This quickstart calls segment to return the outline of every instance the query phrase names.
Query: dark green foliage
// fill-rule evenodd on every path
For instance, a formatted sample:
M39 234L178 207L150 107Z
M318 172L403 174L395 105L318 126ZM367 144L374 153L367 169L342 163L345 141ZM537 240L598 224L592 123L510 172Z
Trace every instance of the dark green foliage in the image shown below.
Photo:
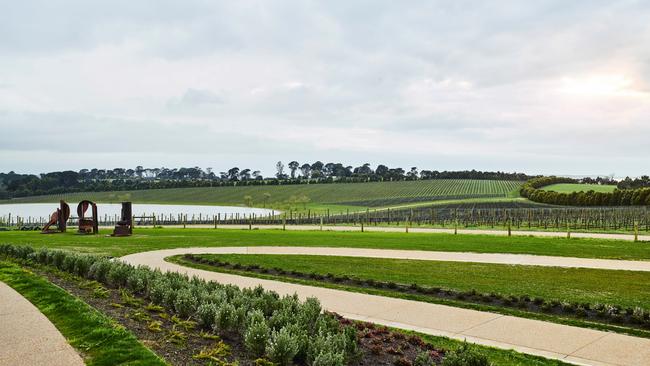
M448 353L442 362L442 366L489 366L490 363L486 355L485 355L480 352L475 348L469 345L468 343L464 343L461 347L454 351Z

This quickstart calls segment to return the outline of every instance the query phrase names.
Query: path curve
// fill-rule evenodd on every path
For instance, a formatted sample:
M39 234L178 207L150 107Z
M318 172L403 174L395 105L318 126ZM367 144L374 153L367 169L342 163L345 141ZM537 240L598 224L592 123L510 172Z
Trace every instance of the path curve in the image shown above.
M31 303L12 288L0 281L0 365L43 366L84 366L82 359L51 322Z
M615 260L535 255L519 254L487 253L431 251L351 248L331 247L305 247L263 246L251 246L249 247L230 247L192 248L188 250L199 251L205 254L257 254L292 255L339 256L415 260L483 263L517 265L524 265L552 267L602 269L609 270L650 271L650 261Z
M345 317L435 335L470 341L475 343L523 352L582 365L604 365L633 366L650 365L650 339L634 337L625 335L522 318L443 305L309 286L195 269L167 262L163 258L175 255L188 254L226 253L241 254L249 253L253 248L242 247L220 248L207 248L203 247L160 250L126 255L122 260L133 265L144 265L166 271L173 271L227 284L232 284L242 287L254 287L259 285L283 295L296 293L300 298L317 297L321 302L324 309L338 313ZM341 248L318 248L332 250Z

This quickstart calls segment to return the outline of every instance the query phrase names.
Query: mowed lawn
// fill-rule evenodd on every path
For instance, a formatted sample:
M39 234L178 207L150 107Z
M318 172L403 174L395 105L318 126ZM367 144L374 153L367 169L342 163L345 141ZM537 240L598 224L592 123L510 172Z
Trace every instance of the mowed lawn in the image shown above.
M609 185L587 184L581 184L564 183L560 184L555 184L543 187L541 189L548 191L552 191L562 193L568 193L579 192L581 191L586 192L592 190L596 192L608 193L612 192L616 189L616 185Z
M463 291L475 290L481 293L498 293L504 295L528 296L560 301L616 304L626 307L639 307L650 308L650 272L621 271L532 266L410 260L371 258L295 255L264 255L221 254L200 256L249 266L255 264L269 269L278 268L306 273L345 275L360 278L408 285L413 283L429 287L438 287Z
M80 235L72 233L43 235L37 232L12 231L0 232L0 243L25 244L40 247L58 248L90 253L95 253L114 256L121 256L137 252L184 247L253 246L310 246L445 251L464 252L531 254L557 256L638 260L650 260L650 242L637 242L600 239L562 238L474 235L359 232L297 231L267 230L198 229L144 229L136 228L134 236L118 238L109 236L110 230L102 230L98 236Z

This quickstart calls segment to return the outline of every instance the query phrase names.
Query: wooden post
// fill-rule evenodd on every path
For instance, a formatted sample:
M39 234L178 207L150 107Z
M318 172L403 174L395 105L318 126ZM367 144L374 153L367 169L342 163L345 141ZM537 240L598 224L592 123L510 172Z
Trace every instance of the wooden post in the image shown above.
M182 215L183 223L183 228L185 229L186 227L187 215L184 215L180 214Z
M570 225L568 218L567 220L567 239L570 239L571 238Z
M286 213L283 217L282 222L282 230L285 231L286 231Z
M320 220L320 231L323 231L323 218L321 215Z
M511 219L509 219L508 222L508 237L511 237L512 236L511 223Z
M634 242L638 242L639 230L639 225L637 221L635 221L634 226Z
M360 220L361 228L361 232L364 232L364 224L363 220Z
M217 216L215 215L213 215L214 229L217 229Z

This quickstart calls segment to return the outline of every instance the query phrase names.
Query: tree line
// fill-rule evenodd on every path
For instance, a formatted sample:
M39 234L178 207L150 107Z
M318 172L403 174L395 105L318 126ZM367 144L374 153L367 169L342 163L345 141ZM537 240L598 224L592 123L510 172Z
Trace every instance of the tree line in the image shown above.
M346 183L415 180L450 179L509 180L524 181L533 177L523 173L487 172L473 170L455 171L419 170L416 166L406 170L402 168L391 168L386 165L380 164L373 169L369 163L355 167L338 163L324 163L320 161L309 163L290 162L286 165L280 161L276 163L274 176L264 177L259 170L235 167L218 173L211 168L188 167L174 168L146 168L140 165L132 169L119 168L111 169L88 169L60 171L38 174L0 173L0 199L38 195L69 193L89 191L93 192L175 188L232 186L237 185L322 184L333 183Z
M543 188L552 184L569 183L588 183L584 180L579 180L570 178L558 177L540 177L529 180L522 187L520 191L520 195L536 202L556 205L579 206L629 206L650 205L650 188L642 187L631 189L620 189L620 181L617 187L613 192L597 192L593 190L577 192L565 193L544 190Z

